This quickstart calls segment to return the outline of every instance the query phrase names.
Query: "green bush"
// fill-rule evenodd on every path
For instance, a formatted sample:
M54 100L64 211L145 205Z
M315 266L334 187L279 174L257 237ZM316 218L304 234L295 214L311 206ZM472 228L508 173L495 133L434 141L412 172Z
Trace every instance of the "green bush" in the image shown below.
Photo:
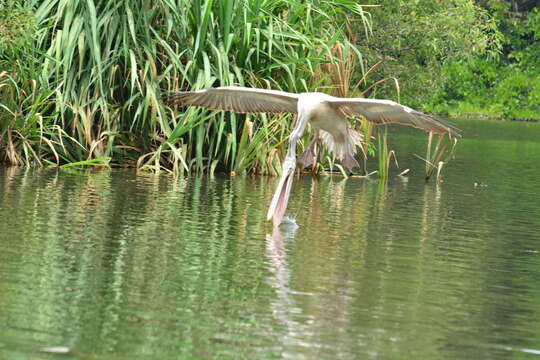
M428 106L435 112L444 112L459 116L465 114L514 119L540 119L540 74L532 70L524 70L517 66L504 65L493 60L476 59L469 62L455 62L444 67L445 76L449 79L444 88L435 95L432 101Z
M31 40L32 34L35 30L35 26L33 16L34 9L30 6L25 6L18 1L12 0L2 0L0 3L0 56L5 59L8 56L13 56L15 51L16 53L19 48L25 46Z
M488 1L485 5L496 23L501 33L501 52L499 56L487 58L478 56L464 60L453 61L444 65L442 71L447 80L443 88L435 92L427 107L438 112L444 112L458 115L469 114L511 119L540 119L540 40L540 9L534 8L528 12L514 12L509 1Z
M473 0L425 0L405 1L384 0L371 2L377 6L371 10L373 21L373 36L357 41L367 62L373 64L381 60L386 61L377 71L372 78L375 82L380 78L394 77L398 78L402 94L402 99L407 105L422 109L430 109L424 106L428 103L434 103L433 96L439 93L451 79L447 75L444 67L448 64L452 64L479 57L495 57L500 48L501 35L497 29L497 25L486 9L477 6ZM395 90L388 84L376 89L378 97L395 97Z

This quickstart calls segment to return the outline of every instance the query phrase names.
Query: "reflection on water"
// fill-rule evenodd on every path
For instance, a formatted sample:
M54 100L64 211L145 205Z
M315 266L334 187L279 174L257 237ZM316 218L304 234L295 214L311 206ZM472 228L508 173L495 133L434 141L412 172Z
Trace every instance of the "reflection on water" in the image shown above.
M540 238L540 196L537 164L540 160L540 124L473 122L459 124L466 136L458 145L457 159L444 170L445 182L424 184L421 164L412 154L422 154L426 139L402 130L391 137L402 168L412 168L410 179L391 178L387 186L381 188L376 180L304 177L295 183L289 207L291 219L275 233L264 219L276 179L260 178L197 178L181 179L127 171L100 171L77 173L0 167L0 359L48 359L56 357L79 359L278 359L426 358L431 359L528 357L540 354ZM70 352L66 355L45 353L39 350L57 347ZM482 182L487 187L474 187L474 182Z

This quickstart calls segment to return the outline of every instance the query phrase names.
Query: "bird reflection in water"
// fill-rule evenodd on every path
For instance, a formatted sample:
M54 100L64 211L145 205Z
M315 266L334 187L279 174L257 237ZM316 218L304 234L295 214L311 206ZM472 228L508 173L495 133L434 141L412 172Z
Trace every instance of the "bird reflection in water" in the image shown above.
M280 335L282 346L294 345L296 342L297 335L302 333L301 324L293 319L291 315L293 312L297 312L294 299L291 295L291 291L289 287L290 276L290 272L287 260L287 253L286 246L287 242L293 240L298 226L294 220L289 218L285 217L280 227L273 227L273 234L267 234L266 239L266 253L268 269L272 276L268 278L269 285L275 289L277 297L271 304L272 313L284 330L284 333Z

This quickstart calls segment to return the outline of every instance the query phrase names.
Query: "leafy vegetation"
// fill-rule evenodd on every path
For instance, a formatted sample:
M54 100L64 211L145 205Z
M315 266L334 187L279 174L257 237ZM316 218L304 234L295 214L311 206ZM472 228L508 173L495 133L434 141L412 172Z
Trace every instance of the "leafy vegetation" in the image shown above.
M444 69L447 64L480 57L495 57L501 46L501 35L497 28L497 24L486 10L474 4L473 0L421 0L409 1L379 0L369 2L380 6L370 8L373 20L373 35L357 42L366 62L373 64L383 62L371 75L374 80L392 77L398 78L403 102L415 108L431 110L425 106L434 102L433 95L443 93L451 79ZM395 96L394 85L388 82L375 88L370 95L391 98Z
M3 56L13 54L19 46L24 46L25 42L29 41L34 27L33 21L31 21L32 13L32 8L23 6L17 0L4 0L0 2L0 35L0 49L2 49Z
M489 1L485 5L497 23L502 35L501 41L502 47L500 56L488 58L479 57L448 63L443 70L449 80L444 88L434 99L437 104L433 106L434 111L448 112L455 115L470 114L509 119L540 119L540 50L540 11L538 7L528 9L524 8L520 10L517 3L502 1Z
M455 116L472 115L476 116L481 115L489 117L508 119L540 119L540 73L532 69L523 69L517 66L503 65L496 61L481 59L477 59L464 63L455 63L447 65L444 70L450 80L446 84L445 89L436 96L436 104L432 105L433 111L450 113Z
M176 113L161 102L163 91L235 84L277 88L284 87L292 91L307 91L324 84L326 77L321 75L316 83L308 80L317 67L331 55L330 48L339 41L347 53L357 54L345 34L346 24L343 19L352 16L363 24L364 31L369 31L370 23L365 11L352 0L308 2L292 0L273 0L214 1L210 0L97 2L93 1L28 0L20 14L34 13L39 32L17 52L2 51L1 67L8 70L2 73L0 96L2 100L0 144L3 160L15 164L59 164L97 158L109 158L114 163L132 163L144 168L202 172L219 168L242 172L276 173L287 134L288 118L257 116L241 116L190 109L184 113Z
M371 3L381 5L370 10L373 20L373 35L357 42L367 63L383 62L372 75L374 80L390 77L398 77L404 102L428 112L443 113L455 116L472 115L511 119L540 119L539 91L540 73L540 11L537 2L526 0L456 0L452 1L436 0L399 1L384 0ZM392 97L395 91L388 83L374 89L376 97Z
M59 166L64 164L123 165L176 172L212 172L217 169L241 173L275 174L279 172L292 118L288 116L242 116L193 108L181 113L164 105L162 98L165 91L235 84L298 91L320 90L342 96L373 96L391 98L426 111L456 114L470 113L501 117L540 118L540 72L539 59L540 11L530 6L519 8L515 1L421 0L407 2L384 0L359 6L356 1L246 0L153 0L115 2L43 0L3 0L0 6L0 161L18 165ZM383 147L367 122L358 122L353 125L365 134L361 154L367 175L367 158ZM332 158L324 153L320 159L324 167L334 166Z

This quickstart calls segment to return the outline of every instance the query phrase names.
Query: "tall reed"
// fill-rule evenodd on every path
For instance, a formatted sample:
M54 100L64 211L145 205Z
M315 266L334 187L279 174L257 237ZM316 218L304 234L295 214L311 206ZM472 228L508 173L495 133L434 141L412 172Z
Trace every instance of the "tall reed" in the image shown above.
M386 182L388 179L388 172L392 158L397 166L398 166L396 155L394 150L389 150L388 146L387 137L387 130L385 127L384 130L379 130L377 135L378 145L378 149L377 153L379 166L378 174L381 181Z
M321 84L319 89L323 88L333 95L341 97L363 97L382 83L392 81L395 86L398 103L400 96L399 82L395 77L383 78L371 84L368 80L370 75L387 60L380 61L368 68L364 64L362 54L353 46L349 46L345 43L338 42L330 48L330 52L326 55L327 61L321 64L315 74L316 81ZM397 164L394 150L388 151L386 127L383 132L379 131L375 138L376 125L361 117L351 122L352 128L363 136L359 147L362 160L362 167L363 175L368 176L377 172L382 180L386 181L388 177L388 170L392 157ZM379 170L370 172L367 167L368 157L374 156L377 151ZM334 164L330 155L320 157L327 162L318 168L332 168ZM346 173L342 167L337 167L346 177Z
M436 178L438 182L441 178L441 172L444 166L450 161L454 154L456 143L457 145L457 138L447 135L437 135L437 141L433 140L434 135L431 131L428 136L428 141L426 149L426 157L424 158L418 157L425 162L425 180L428 181L436 171Z
M311 80L311 75L337 41L343 42L349 51L354 51L352 45L346 41L344 18L350 17L363 23L367 32L370 26L368 14L353 0L343 0L307 2L299 0L176 0L104 1L26 0L26 6L35 9L37 29L29 50L38 60L32 74L21 74L17 67L9 66L9 77L22 79L17 86L23 88L32 82L38 98L47 99L38 112L49 120L29 126L35 132L47 134L39 147L31 147L38 156L30 155L21 160L22 147L13 149L19 156L4 156L3 160L11 163L56 164L81 161L94 158L112 158L112 164L128 162L156 170L167 169L175 172L220 169L239 172L275 173L287 134L289 117L241 116L197 109L177 113L162 103L163 91L230 85L238 85L281 88L291 91L313 90L316 85ZM6 149L21 125L15 116L3 107L1 116L4 136L0 135L0 148ZM10 62L25 60L21 57Z

